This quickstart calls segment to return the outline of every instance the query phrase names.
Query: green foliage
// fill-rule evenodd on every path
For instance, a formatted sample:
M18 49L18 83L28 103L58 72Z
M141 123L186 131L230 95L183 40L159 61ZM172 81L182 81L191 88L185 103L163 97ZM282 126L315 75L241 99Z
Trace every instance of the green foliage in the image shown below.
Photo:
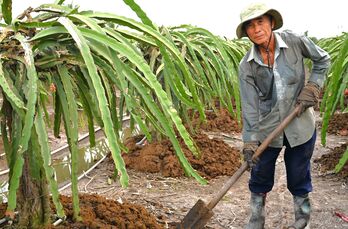
M321 141L324 146L326 143L326 137L328 125L330 119L337 109L338 103L343 112L348 112L348 105L344 104L345 96L344 92L348 87L348 33L344 33L340 36L329 38L323 39L318 41L318 45L325 49L330 54L332 63L329 72L328 77L325 83L325 91L321 105L321 111L323 114L323 118L321 136ZM348 153L346 152L336 167L336 172L340 171L348 160Z
M164 97L164 92L161 85L157 81L156 76L152 74L152 80L149 80L150 84L153 80L153 86L158 88L157 90L162 92L163 95L158 95L163 104L165 104L164 110L167 111L167 115L171 117L178 131L184 140L185 143L195 156L199 156L198 148L195 146L192 139L186 130L182 123L182 121L177 114L177 110L173 109L173 105L169 98L168 94ZM137 14L144 24L149 26L155 30L157 29L152 22L147 16L145 12L132 0L125 0L125 3L129 5ZM166 56L167 62L168 64L169 56L164 46L159 40L155 40L157 45L161 51L162 55ZM196 103L200 103L197 96L195 88L194 89L193 84L189 83L189 87L193 90L193 98ZM201 114L204 118L203 107L198 104L198 108ZM186 169L187 172L191 173L190 170L192 169ZM179 61L184 61L183 58L179 58ZM150 72L152 72L151 68L146 69ZM179 158L184 158L182 154ZM186 72L186 69L183 70ZM185 164L187 163L182 163Z
M77 183L77 168L78 104L82 107L87 117L91 144L95 144L94 131L95 125L104 129L121 184L125 188L128 184L128 176L121 153L126 150L119 135L122 128L122 116L126 113L130 114L132 123L136 124L151 142L152 132L156 132L170 139L185 173L203 184L207 183L192 167L187 160L178 141L178 137L182 138L193 154L199 156L199 151L191 136L185 127L184 122L190 122L187 110L199 111L201 121L205 120L204 109L215 107L215 100L220 101L222 107L227 107L233 116L240 120L240 103L237 79L237 66L249 44L242 41L229 41L221 39L204 29L185 25L178 27L168 28L155 26L138 5L132 0L124 0L137 14L143 23L113 14L87 11L79 12L78 7L65 6L62 0L56 0L54 4L45 4L27 11L12 22L11 1L3 0L2 5L3 16L7 24L0 40L0 85L3 95L1 127L3 141L10 171L9 210L14 211L16 207L16 196L24 163L23 156L32 149L37 149L36 155L41 155L42 159L37 161L44 168L56 208L60 217L64 216L61 205L58 200L58 192L50 157L50 148L47 142L47 130L51 125L44 121L44 115L48 116L46 106L53 106L54 116L53 130L56 137L60 135L63 128L67 138L71 154L73 207L75 220L79 220L79 209ZM31 137L36 139L30 142Z
M335 167L335 171L336 173L340 172L347 162L348 160L348 146L342 157L339 161L337 165Z
M58 95L59 95L62 106L63 115L68 142L71 155L71 170L72 192L73 196L72 197L73 201L74 217L76 220L80 219L79 214L79 209L78 188L77 184L78 180L78 173L77 175L78 167L78 130L77 126L78 122L78 114L76 101L75 96L73 90L73 84L71 78L66 67L67 66L57 65L58 74L54 74L54 82L56 83Z
M1 5L2 15L5 21L5 23L10 24L12 21L12 0L2 0Z
M38 78L34 63L34 60L31 48L27 40L22 35L18 34L14 37L20 41L21 45L24 50L24 62L26 69L26 77L27 79L24 85L25 94L24 96L27 101L26 106L27 110L23 119L23 128L19 129L20 134L18 147L16 148L16 152L11 152L16 155L14 160L13 171L10 181L9 189L8 204L8 210L14 211L16 204L16 193L19 186L19 180L22 175L22 170L24 162L23 157L23 153L27 151L32 129L33 128L34 116L36 111L37 95L38 94L37 83Z
M44 164L44 168L46 172L46 176L49 183L50 188L52 195L52 199L57 209L57 214L60 218L64 217L64 213L62 204L59 202L59 198L58 187L56 180L54 178L54 170L52 166L50 165L51 159L51 153L49 148L47 130L46 132L45 125L42 114L43 112L41 107L39 107L39 111L35 119L35 125L36 133L38 137L39 147L40 145L40 150L43 160Z
M7 96L8 101L12 104L11 105L17 112L19 114L23 117L24 116L24 112L26 109L24 103L21 99L18 92L14 86L13 87L12 81L8 81L5 76L5 74L2 68L2 63L0 63L0 85L2 89Z

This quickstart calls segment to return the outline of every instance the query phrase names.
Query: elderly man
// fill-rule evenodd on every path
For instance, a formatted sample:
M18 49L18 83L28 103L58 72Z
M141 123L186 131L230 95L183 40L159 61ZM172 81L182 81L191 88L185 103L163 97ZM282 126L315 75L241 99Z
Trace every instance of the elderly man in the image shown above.
M319 90L323 85L330 62L329 55L305 36L300 36L288 31L278 33L273 31L282 27L283 23L281 14L277 10L269 8L263 4L252 4L240 14L241 21L236 30L238 38L247 37L252 41L253 45L241 61L239 68L239 77L243 119L243 140L244 144L242 152L251 169L249 184L251 195L250 205L251 209L251 216L246 228L251 229L264 228L265 220L265 213L264 209L266 194L271 191L274 184L275 162L283 146L285 146L284 158L287 176L287 188L293 196L295 216L295 221L289 228L298 229L308 227L311 209L308 193L312 191L310 167L310 161L314 148L316 137L315 123L313 107L318 101ZM275 138L270 145L263 153L257 161L252 161L252 156L258 146L280 123L294 108L298 104L302 104L303 109L298 116L288 126L281 135ZM303 62L304 58L308 58L314 62L308 81L305 80L305 70Z

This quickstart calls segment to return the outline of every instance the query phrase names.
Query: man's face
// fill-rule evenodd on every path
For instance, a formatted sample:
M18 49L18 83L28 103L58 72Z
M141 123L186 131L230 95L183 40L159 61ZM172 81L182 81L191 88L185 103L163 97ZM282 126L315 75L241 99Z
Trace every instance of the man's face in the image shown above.
M257 44L258 45L262 45L267 46L270 36L272 32L272 26L273 26L269 16L268 15L264 15L246 22L245 27L244 27L247 34L251 41Z

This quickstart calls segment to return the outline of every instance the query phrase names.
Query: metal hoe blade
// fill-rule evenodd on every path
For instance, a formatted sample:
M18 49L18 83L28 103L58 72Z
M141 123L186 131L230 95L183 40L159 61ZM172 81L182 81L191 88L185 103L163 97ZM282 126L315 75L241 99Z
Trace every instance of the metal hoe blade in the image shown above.
M204 226L214 214L207 206L203 200L199 199L196 203L185 216L181 223L177 224L177 229L196 229L204 227Z

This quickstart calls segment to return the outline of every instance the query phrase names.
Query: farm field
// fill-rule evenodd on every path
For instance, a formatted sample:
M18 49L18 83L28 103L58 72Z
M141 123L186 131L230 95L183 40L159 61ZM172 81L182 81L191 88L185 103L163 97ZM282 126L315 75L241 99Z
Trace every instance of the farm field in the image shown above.
M121 202L129 202L143 207L156 218L157 223L163 228L172 228L175 222L179 222L198 199L202 199L207 203L229 177L225 175L217 176L209 180L209 185L200 185L197 181L182 176L176 177L167 177L159 172L155 173L145 172L153 170L154 166L151 156L146 161L138 155L139 165L141 162L143 172L138 169L128 168L130 179L130 186L126 189L121 188L117 182L110 182L113 172L114 166L111 160L106 160L79 182L79 190L81 194L97 194L103 197ZM347 165L340 174L332 174L328 169L332 169L339 158L332 156L338 152L341 156L344 151L344 143L347 144L347 136L329 134L327 141L327 147L323 147L317 138L316 148L312 159L312 174L314 190L311 194L311 198L313 210L311 221L311 228L348 228L348 223L335 214L348 214L348 201L346 197L348 193L348 169ZM243 227L248 218L249 189L247 185L249 173L245 172L242 176L215 208L213 217L206 228L234 228L238 229ZM291 195L286 188L286 174L282 157L277 160L275 185L272 191L268 194L266 204L266 228L282 228L292 223L293 217L293 207ZM229 128L225 126L225 132L207 131L208 135L217 142L222 140L228 145L237 149L241 147L240 132L226 132ZM216 156L210 155L217 161L220 157L221 150L225 153L225 148L206 144L204 151L212 151ZM164 150L157 145L153 148L152 155L159 154L153 151ZM341 126L347 121L347 116L341 116L337 119L344 121ZM69 196L71 192L67 189L61 193ZM151 149L143 150L144 156ZM325 161L323 155L330 155ZM108 222L101 220L101 224ZM89 222L95 222L94 218ZM336 129L337 132L343 129Z
M237 35L238 39L217 35L206 29L188 23L173 26L157 25L134 0L122 0L138 19L120 15L116 12L103 12L83 9L78 5L61 0L26 8L16 17L12 8L20 1L2 0L0 8L0 228L18 228L174 228L200 198L207 203L232 175L248 167L239 154L243 146L241 131L243 123L248 126L250 120L241 118L249 112L242 101L247 97L256 101L257 93L262 99L263 88L258 88L256 75L243 70L242 60L253 43ZM296 61L304 71L303 81L310 81L320 75L317 84L322 90L313 92L311 106L316 104L317 140L311 169L314 187L311 197L313 209L311 228L348 228L348 98L348 33L343 31L339 36L322 38L308 37L308 43L321 53L319 47L327 52L321 60L326 65L316 66L320 61L304 49L300 52L305 62ZM246 170L213 210L215 214L205 227L209 228L243 228L248 218L249 207L248 172ZM266 228L284 228L293 222L292 198L286 187L286 175L282 155L276 163L276 181L273 191L268 194ZM268 62L273 89L282 89L272 82L277 65L271 64L272 47L277 49L275 36L269 36L264 63ZM243 82L251 85L251 95L243 89ZM261 120L250 128L259 128ZM266 23L270 35L273 27ZM248 78L243 81L244 72Z

